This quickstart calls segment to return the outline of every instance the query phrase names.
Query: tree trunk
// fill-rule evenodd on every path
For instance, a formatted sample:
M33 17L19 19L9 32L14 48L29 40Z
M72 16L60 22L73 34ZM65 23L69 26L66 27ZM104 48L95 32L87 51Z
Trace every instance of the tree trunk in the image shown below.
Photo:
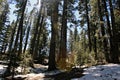
M86 8L85 7L86 11L86 17L87 21L88 33L89 45L89 50L91 53L92 47L91 49L92 46L90 33L91 32L90 28L89 19L88 8L87 4L88 2L87 1L89 0L85 0L85 4Z
M12 32L10 38L11 36L10 41L8 48L8 52L9 56L8 54L9 59L7 60L10 60L8 64L8 67L5 73L5 75L9 75L10 73L11 68L12 64L11 66L12 62L12 53L13 55L12 50L13 46L12 48L13 44L15 35L15 33L17 26L18 21L18 17L17 15L17 19L14 26L14 22L13 24L14 28L13 26Z
M113 46L111 46L111 51L112 49L111 53L112 51L111 56L111 62L116 63L120 62L119 61L119 57L118 54L119 56L119 51L117 41L117 35L116 37L117 30L115 24L115 20L113 8L111 0L108 0L110 8L110 15L111 13L110 18L111 16L112 29L113 34L112 38L112 42Z
M21 8L22 12L21 10L22 15L21 13L20 17L21 15L19 24L16 37L15 41L14 48L12 51L13 55L12 54L12 59L11 59L14 64L13 65L12 63L13 68L12 72L13 70L12 74L13 72L12 77L13 79L14 75L14 65L16 63L16 59L22 52L22 38L23 40L22 33L23 23L24 17L25 7L26 9L27 0L26 0L22 2L24 3L23 4ZM20 45L18 53L18 55L16 55L17 50L18 46L19 34L20 36Z
M30 30L31 28L31 21L29 25L28 24L28 29L27 30L25 43L23 51L23 53L25 53L28 42Z
M112 37L112 33L110 23L111 25L109 18L109 14L107 8L106 0L103 0L104 7L105 11L105 15L107 20L107 24L108 32L110 39L109 37L110 43L110 53L111 55L112 46L113 48ZM108 62L110 62L110 59L109 60ZM110 54L109 57L110 58Z
M62 21L61 34L60 47L60 57L59 61L60 59L59 63L61 64L61 68L64 68L62 69L66 68L66 62L67 48L67 8L68 0L64 0L63 9Z
M101 6L101 2L102 1L98 0L98 14L100 18L100 22L103 22L101 23L100 23L101 27L101 31L103 39L103 45L106 59L106 61L109 61L109 56L108 52L107 41L105 35L105 31L104 24L102 23L104 22L102 14Z
M41 33L43 25L44 18L44 14L43 16L42 14L41 19L39 27L40 26L38 29L38 31L37 40L35 46L35 50L36 57L37 59L37 55L38 57L40 53L39 52L39 47L40 43L39 45Z
M21 13L22 13L21 16L19 25L20 29L20 47L19 48L18 55L19 57L21 53L22 55L22 47L23 35L23 27L24 15L25 10L27 2L27 0L24 0L23 3L23 5L21 9L22 10Z
M55 1L55 3L52 11L51 20L52 26L51 31L52 29L51 33L52 31L51 36L50 48L49 59L49 64L48 62L49 66L48 69L49 71L57 69L56 68L56 63L55 59L56 47L57 34L57 30L56 30L58 27L58 1Z
M42 7L43 3L40 4L42 4L39 10L37 21L35 27L34 35L33 36L31 48L30 52L33 56L33 60L34 59L36 55L35 50L36 39L38 34L39 25L41 17L41 13L42 9L43 5Z
M95 53L95 60L98 60L97 47L97 39L95 35L96 35L96 25L91 25L94 26L93 33L94 36L93 37L94 42L93 47L93 49Z
M120 0L118 0L116 1L118 9L120 10Z

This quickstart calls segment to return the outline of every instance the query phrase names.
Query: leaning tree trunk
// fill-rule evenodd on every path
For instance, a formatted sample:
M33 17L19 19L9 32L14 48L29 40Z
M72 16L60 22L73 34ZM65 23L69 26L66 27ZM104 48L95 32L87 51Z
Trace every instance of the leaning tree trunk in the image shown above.
M10 74L11 66L12 66L11 64L12 64L12 55L13 53L12 52L13 41L14 41L15 33L17 27L17 23L18 23L18 16L17 16L17 20L16 20L15 25L13 25L13 29L12 29L12 32L10 37L10 41L8 46L8 53L9 55L8 55L9 58L8 60L10 60L7 69L4 75L6 76ZM14 24L14 23L13 24Z
M23 3L23 5L21 9L22 11L20 12L22 12L19 24L20 30L20 45L18 53L18 55L19 57L21 53L22 55L22 48L23 36L23 27L24 15L25 10L27 2L27 0L24 0Z
M21 10L20 21L18 27L18 29L15 42L13 52L12 50L13 55L13 59L12 60L13 64L12 67L13 65L12 74L13 72L12 77L13 79L14 77L14 73L15 75L14 71L15 67L14 69L14 65L16 62L16 57L18 57L22 52L22 38L23 40L22 34L23 26L24 14L27 2L27 0L26 0L24 1L23 2L23 6L22 4ZM18 45L18 41L20 37L20 45L18 53L18 55L16 55ZM20 35L20 36L19 37L19 35Z

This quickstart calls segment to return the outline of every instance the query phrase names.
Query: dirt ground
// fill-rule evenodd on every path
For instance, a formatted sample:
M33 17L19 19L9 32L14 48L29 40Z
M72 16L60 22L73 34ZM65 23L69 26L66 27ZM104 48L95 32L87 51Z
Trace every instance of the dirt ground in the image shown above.
M75 68L74 68L69 71L64 71L57 74L50 75L40 76L39 73L36 73L36 75L27 77L23 77L22 79L22 77L18 77L13 79L11 79L11 76L10 76L4 79L7 80L70 80L72 78L78 78L84 75L81 73L83 73L83 69ZM33 66L37 69L43 70L43 71L48 72L46 71L48 67L49 66L45 66L40 64L36 64ZM43 72L43 73L44 73L45 72Z

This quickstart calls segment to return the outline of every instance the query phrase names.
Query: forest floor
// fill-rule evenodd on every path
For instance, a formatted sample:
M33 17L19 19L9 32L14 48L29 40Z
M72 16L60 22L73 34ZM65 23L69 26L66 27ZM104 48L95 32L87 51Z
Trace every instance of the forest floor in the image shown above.
M48 66L41 65L39 64L35 64L35 68L31 70L33 71L28 74L24 75L16 75L14 79L15 80L120 80L120 65L118 64L110 64L102 65L92 66L88 68L81 69L77 68L74 68L69 71L63 71L59 70L51 71L46 71L48 67ZM2 74L5 70L6 67L4 65L0 65L0 74ZM9 77L8 77L4 80L13 80Z
M120 65L118 64L105 64L107 65L102 65L92 66L88 68L85 68L83 74L85 76L78 78L74 78L70 80L120 80Z

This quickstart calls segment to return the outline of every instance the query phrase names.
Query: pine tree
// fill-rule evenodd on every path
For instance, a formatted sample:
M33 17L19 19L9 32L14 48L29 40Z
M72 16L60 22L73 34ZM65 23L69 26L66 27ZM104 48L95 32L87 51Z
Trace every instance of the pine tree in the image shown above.
M39 31L38 32L40 20L41 18L41 14L43 6L43 2L40 4L42 4L40 8L39 7L38 17L35 25L35 29L34 33L33 38L31 41L31 48L30 52L33 56L33 59L35 59L36 55L35 50L35 46L37 43L36 44L37 35ZM40 27L42 27L41 25Z
M50 48L49 59L49 66L48 70L55 70L56 68L56 62L55 58L56 52L56 48L57 44L56 43L57 39L57 35L58 21L58 1L56 0L56 2L55 0L53 4L55 4L52 9L51 18L51 24L52 22L51 28L52 26L51 31L52 31L51 36Z
M61 68L63 68L63 70L66 66L66 62L67 48L67 8L68 0L64 0L63 5L63 9L62 20L61 33L61 37L60 44L61 42L60 47L60 60L59 58L61 65L62 63Z
M112 27L113 36L112 37L112 42L113 46L111 46L112 51L111 56L111 62L116 63L120 62L119 61L118 55L119 53L118 45L116 40L117 40L116 32L117 34L116 30L117 31L115 24L115 17L113 7L111 0L108 0L110 8L110 14Z
M108 52L107 41L105 35L105 30L104 23L101 22L104 22L103 17L101 3L102 3L101 0L98 0L98 13L100 20L101 32L103 39L103 44L104 50L105 54L104 52L106 59L106 61L110 62L109 61L109 56Z
M87 2L88 4L88 0L85 0L85 4L86 8L85 6L86 12L86 17L88 30L88 34L89 44L89 49L90 53L92 49L91 36L90 33L91 35L90 31L91 33L90 27L89 18L88 9L89 11L88 7Z

